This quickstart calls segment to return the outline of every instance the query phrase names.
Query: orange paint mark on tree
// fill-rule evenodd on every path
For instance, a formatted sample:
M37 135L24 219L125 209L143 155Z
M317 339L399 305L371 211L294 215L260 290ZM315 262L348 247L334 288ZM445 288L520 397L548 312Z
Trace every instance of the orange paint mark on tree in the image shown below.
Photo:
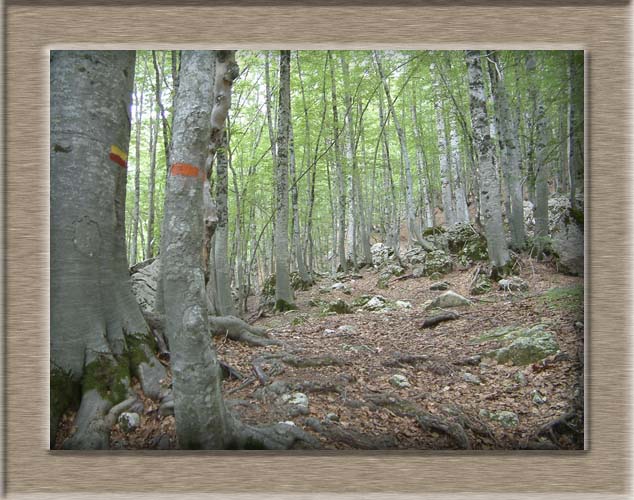
M127 168L127 154L122 150L116 146L112 145L110 150L109 159L121 166L123 168Z
M173 163L170 170L172 175L184 176L189 177L202 177L202 170L199 168L193 165L185 163Z

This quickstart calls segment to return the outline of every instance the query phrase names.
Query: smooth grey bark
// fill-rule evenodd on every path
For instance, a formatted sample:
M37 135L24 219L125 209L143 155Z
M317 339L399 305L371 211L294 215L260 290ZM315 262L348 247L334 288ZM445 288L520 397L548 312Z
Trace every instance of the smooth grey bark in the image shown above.
M365 140L363 118L361 103L359 102L358 116L359 138L361 142L362 154L362 160L357 171L357 179L356 183L357 189L357 202L359 222L359 240L361 248L362 258L362 263L369 266L372 262L372 258L370 239L371 227L372 209L366 211L364 186L360 179L365 178L364 171L367 164L365 145Z
M462 170L462 156L460 150L460 143L456 125L455 117L451 113L449 122L450 130L451 160L451 168L453 180L453 192L455 204L454 210L455 222L469 222L469 215L464 187L461 174Z
M126 163L130 134L130 104L134 74L135 51L52 51L50 60L51 200L51 307L50 382L51 390L50 439L53 446L60 416L71 406L80 402L74 425L76 431L64 444L65 449L107 449L111 424L130 398L130 375L137 375L147 396L159 398L160 381L165 375L163 367L154 356L153 340L130 288L125 243L124 217L126 185Z
M165 200L163 232L161 243L161 279L165 316L165 330L172 354L171 358L175 407L176 431L180 447L188 449L224 448L229 434L228 416L221 393L221 371L209 333L203 269L201 255L204 222L203 197L204 172L211 130L212 92L210 76L212 70L214 55L211 51L182 51L180 80L175 104L173 144Z
M308 270L304 259L304 255L300 233L299 198L298 179L296 173L296 164L294 143L293 126L289 119L289 162L291 182L292 227L293 247L293 253L297 267L297 269L300 279L304 286L308 286L314 282Z
M214 299L216 314L223 316L227 315L236 316L236 308L232 297L228 253L228 146L225 134L224 141L214 145L216 156L216 163L215 202L217 213L217 221L213 238L214 252L214 266L209 271L215 273L215 290Z
M382 154L383 168L384 206L384 214L383 227L384 237L389 247L393 248L397 256L400 254L399 233L400 224L397 203L397 199L392 170L389 146L389 142L385 128L386 120L384 116L383 99L381 95L379 99L379 119L381 130Z
M288 210L288 199L289 195L288 182L289 158L290 102L290 51L280 51L280 81L277 135L276 194L276 218L274 242L275 248L275 273L276 277L275 292L275 309L283 311L294 307L294 299L290 281L290 262L288 232L289 215Z
M347 195L345 187L345 179L343 165L341 159L341 150L339 138L340 133L339 124L335 71L335 67L332 52L328 50L328 57L330 69L331 83L331 89L333 124L333 135L335 159L335 166L337 182L337 196L338 200L337 207L337 241L335 250L339 258L339 266L344 273L348 271L348 261L346 255L345 244L346 222L346 213Z
M405 133L394 107L394 102L391 97L389 86L382 67L380 55L378 51L374 51L373 54L375 63L382 83L388 106L388 110L397 132L405 174L405 192L407 220L410 244L421 240L421 236L416 218L413 195L413 184L411 170L411 163L407 147Z
M509 103L509 98L505 83L504 73L497 56L495 52L489 55L489 66L491 77L492 93L494 97L496 124L499 133L500 153L502 169L506 182L510 200L509 206L510 210L509 217L511 232L511 244L514 249L519 250L523 249L525 245L525 234L523 204L522 181L519 154L519 135L511 114Z
M434 93L434 106L436 114L436 123L438 146L441 181L441 191L443 210L446 225L449 226L455 223L455 218L453 210L449 156L446 137L446 131L443 107L443 103L440 91L440 82L435 65L432 62L430 69L432 76L432 82Z
M478 160L480 176L480 193L481 215L485 230L488 251L490 262L496 271L503 272L510 259L505 237L501 213L499 184L496 171L492 157L492 143L490 135L489 121L486 108L486 101L482 70L480 63L480 51L466 51L466 58L469 86L470 108L474 141L478 155Z

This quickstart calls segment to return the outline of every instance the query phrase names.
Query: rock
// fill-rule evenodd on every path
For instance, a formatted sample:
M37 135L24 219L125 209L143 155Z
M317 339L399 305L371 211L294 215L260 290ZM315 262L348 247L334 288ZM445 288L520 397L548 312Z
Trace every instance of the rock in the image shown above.
M510 428L517 427L519 424L519 418L517 414L513 412L504 410L503 411L495 412L489 414L489 419L497 421L501 423L503 427Z
M158 440L156 447L157 449L164 450L170 449L171 445L171 443L170 438L168 434L162 434Z
M583 276L584 272L584 242L583 223L579 223L572 215L572 211L568 209L568 214L559 220L551 232L552 244L552 249L556 256L556 262L560 270L565 273L579 276Z
M468 264L475 261L488 259L488 250L485 236L476 230L474 226L467 222L462 222L451 225L446 231L447 245L450 252L455 255L462 264Z
M277 380L269 384L266 388L268 392L278 395L283 395L288 391L290 386L288 382L283 380Z
M396 306L402 309L410 309L412 308L412 304L411 303L407 301L397 300L395 303Z
M401 266L397 264L388 264L382 269L380 277L381 276L382 277L401 276L404 272L404 268Z
M442 281L440 282L436 282L431 285L430 288L431 291L442 291L446 290L450 287L450 283L446 281Z
M514 378L521 386L525 386L527 384L527 380L525 374L521 370L517 372L516 372L514 376Z
M307 428L308 427L317 432L321 432L323 429L321 424L318 419L317 419L313 417L309 417L304 420L304 424Z
M499 289L506 291L527 291L529 288L528 282L519 277L514 276L509 278L501 279L498 281Z
M173 399L165 401L160 405L159 410L159 415L161 416L165 416L174 415L174 403Z
M139 426L140 422L140 417L138 413L128 412L124 412L120 414L118 420L119 426L123 433L128 433L134 431Z
M418 266L414 268L412 272L412 276L415 278L420 278L425 276L425 270L424 266Z
M485 356L495 358L498 363L510 363L514 365L525 365L539 361L552 354L558 353L559 347L553 333L545 329L545 325L538 324L528 328L515 326L501 327L487 333L480 337L479 341L496 340L502 343L503 347L484 353Z
M282 395L280 399L284 403L289 406L288 414L291 416L305 415L309 413L308 409L309 401L307 396L303 393L299 392L294 392L296 393Z
M335 413L329 413L326 415L326 419L332 422L339 422L340 420L340 416Z
M453 362L453 364L461 366L475 366L480 364L481 362L481 356L479 355L473 355L475 356L471 356L464 358L463 358L457 361Z
M442 275L450 272L453 268L453 263L450 256L442 250L438 249L427 253L425 259L424 270L425 276Z
M434 299L431 304L427 307L428 309L435 308L445 308L465 306L472 305L472 302L464 297L452 291L447 291Z
M296 426L296 425L293 421L287 420L289 421L281 421L277 423L280 424L287 425L290 426Z
M547 402L547 399L537 390L533 390L531 393L533 403L539 405L543 404Z
M380 267L390 260L394 259L394 249L388 246L383 243L377 243L371 246L372 263L374 267Z
M160 269L160 259L156 258L150 264L143 266L139 270L132 274L130 279L132 290L140 307L144 313L153 313L155 310L155 305L157 285Z
M367 304L367 302L373 297L370 295L363 295L353 300L352 305L355 307L361 307Z
M345 288L346 290L346 285L344 283L338 282L336 283L335 283L330 287L332 290L336 290L343 291Z
M356 333L356 329L354 326L350 325L342 325L337 328L337 332L351 334Z
M324 310L325 313L348 314L350 314L353 312L351 307L342 299L338 299L329 303Z
M415 265L424 264L425 260L425 249L421 248L420 246L416 246L405 253L403 257L406 262L413 266Z
M398 388L406 388L411 386L411 385L408 380L405 376L398 374L394 374L389 380L390 384Z
M327 287L320 287L319 289L319 293L322 294L327 294L331 292L331 289Z
M379 295L374 296L365 304L364 309L370 311L375 311L384 309L386 306L386 299Z
M486 276L479 275L475 282L471 285L470 291L471 295L481 295L487 293L491 290L491 282Z
M468 372L463 373L463 380L469 383L475 384L477 385L481 384L481 380L479 377Z
M336 333L336 331L332 329L325 329L324 332L325 335L331 335Z

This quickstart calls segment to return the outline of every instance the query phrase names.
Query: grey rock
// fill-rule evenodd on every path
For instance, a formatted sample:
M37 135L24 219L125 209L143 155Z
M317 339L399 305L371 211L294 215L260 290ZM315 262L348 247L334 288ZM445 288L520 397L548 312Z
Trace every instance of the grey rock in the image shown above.
M329 303L324 310L325 313L348 314L350 314L353 312L351 307L342 299L338 299Z
M538 390L533 390L531 393L533 403L539 405L544 404L548 401L547 400Z
M431 285L430 288L431 291L441 291L448 290L451 284L446 281L442 281L440 282L436 282Z
M398 300L394 302L396 306L402 309L410 309L412 308L412 304L411 303L407 301Z
M304 420L304 424L307 428L308 427L317 432L322 432L323 428L319 420L313 417L309 417Z
M506 291L526 291L530 288L526 281L519 277L514 276L509 278L502 279L498 281L499 289Z
M467 381L466 382L478 385L481 384L481 380L479 377L468 372L463 373L463 380Z
M363 308L369 311L375 311L384 309L386 305L386 299L380 295L376 295L371 298L365 305Z
M431 304L427 307L428 309L437 308L447 308L454 307L467 306L472 305L472 302L464 297L452 291L447 291L434 299Z
M503 427L510 428L517 427L519 424L519 418L517 414L513 412L504 410L502 411L490 413L489 418L493 420L497 421L501 423Z
M144 312L155 312L157 283L160 271L160 259L156 258L152 263L141 268L132 274L130 278L131 287L134 294L139 305Z
M413 269L412 274L414 278L420 278L425 276L425 270L424 266L418 266Z
M332 422L339 422L340 420L340 416L335 413L329 413L326 415L326 419Z
M128 412L124 412L119 415L118 421L120 429L125 433L129 433L139 427L140 421L140 417L138 413Z
M539 361L550 355L558 352L559 346L553 333L545 329L544 324L538 324L528 328L515 326L502 327L489 332L480 337L480 340L496 340L502 343L503 347L484 353L485 356L494 358L500 363L509 363L520 366L525 365Z
M398 388L406 388L411 386L410 382L408 380L405 376L398 374L392 375L389 380L390 384Z

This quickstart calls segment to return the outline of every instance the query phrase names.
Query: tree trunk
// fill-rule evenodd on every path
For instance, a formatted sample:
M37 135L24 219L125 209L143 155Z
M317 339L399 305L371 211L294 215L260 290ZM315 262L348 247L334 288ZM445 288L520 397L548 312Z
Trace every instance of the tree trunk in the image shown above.
M412 117L415 141L418 174L419 180L419 193L421 208L423 215L422 219L424 228L433 227L433 222L432 211L429 202L429 192L426 172L427 170L420 126L418 122L417 109L416 94L414 94L411 106Z
M441 188L443 211L446 226L454 225L455 219L453 211L450 170L449 158L446 137L442 98L440 94L440 84L438 76L436 72L435 64L431 64L430 69L432 74L434 93L434 106L436 114L436 122L441 180Z
M51 327L50 381L51 393L50 436L53 446L60 416L71 406L81 401L74 425L76 431L63 445L68 449L100 449L108 447L110 427L131 399L130 374L138 376L146 395L157 399L161 390L159 381L165 376L163 367L154 356L153 340L130 288L125 245L124 217L126 184L127 151L130 137L130 100L133 84L135 55L133 51L52 51L50 64L51 134Z
M276 192L276 219L274 243L275 249L276 284L275 289L275 310L284 311L295 307L293 303L294 299L290 283L289 270L290 262L288 236L288 169L290 114L290 51L280 51L280 79L277 139Z
M388 83L383 70L379 54L377 51L373 51L374 59L382 82L388 105L388 109L397 132L401 153L402 160L404 165L405 175L406 207L408 228L410 243L421 241L421 236L419 232L414 205L413 196L413 185L411 171L411 164L406 142L405 134L394 108L394 103L391 97Z
M154 120L150 116L150 171L148 183L148 220L146 244L146 250L145 255L147 259L153 257L154 253L154 232L155 210L155 202L156 170L156 163L159 121L159 111L157 108L156 113L156 119Z
M141 153L141 136L144 100L145 84L146 80L144 77L140 89L135 83L134 96L135 104L137 113L135 119L136 123L135 144L135 164L134 191L135 195L132 222L132 233L130 245L130 265L137 263L137 253L139 229L140 187Z
M210 77L214 55L212 51L182 51L181 71L174 116L173 147L170 160L171 165L166 188L163 231L161 246L161 268L165 315L165 330L170 345L177 435L180 447L190 449L224 448L229 434L229 422L221 392L221 371L209 333L201 250L204 223L203 204L203 188L211 125L212 91Z
M217 221L214 236L214 267L209 270L215 273L215 290L214 299L216 314L223 316L228 315L236 316L236 311L231 292L231 285L228 254L228 156L228 146L225 133L223 142L214 144L216 155L216 184L215 201L217 213Z
M494 98L497 128L500 135L500 154L503 172L505 177L510 198L510 210L509 219L511 230L511 243L513 248L517 250L523 249L525 245L525 235L523 205L522 182L519 156L518 131L513 122L510 110L508 94L506 90L503 72L496 54L492 53L489 57L492 91Z
M162 97L162 76L156 56L156 51L152 51L152 57L155 70L155 93L156 101L159 107L162 124L162 131L166 165L166 171L169 170L170 154L170 139L171 131L167 117Z
M572 208L575 209L576 199L576 166L574 140L575 107L574 98L574 85L576 77L576 70L574 62L574 51L569 51L569 92L568 127L568 163L570 187L570 203Z
M485 230L489 259L495 271L503 273L510 259L505 237L501 213L499 184L492 156L492 144L486 107L486 100L480 60L480 51L466 51L466 61L468 73L471 117L474 140L478 153L479 169L481 177L480 191L481 214Z
M337 194L338 198L337 211L337 245L336 249L339 257L339 266L342 272L346 273L348 270L348 261L346 257L345 245L346 223L346 206L347 200L345 185L345 179L343 167L341 159L341 153L339 137L340 133L338 121L338 114L335 71L334 61L330 50L328 54L330 68L333 123L333 134L335 158L335 165L337 181Z
M464 186L462 180L462 156L460 152L460 144L454 114L450 115L450 140L451 148L452 174L454 182L453 191L455 202L455 208L454 213L456 222L469 222L469 216Z

